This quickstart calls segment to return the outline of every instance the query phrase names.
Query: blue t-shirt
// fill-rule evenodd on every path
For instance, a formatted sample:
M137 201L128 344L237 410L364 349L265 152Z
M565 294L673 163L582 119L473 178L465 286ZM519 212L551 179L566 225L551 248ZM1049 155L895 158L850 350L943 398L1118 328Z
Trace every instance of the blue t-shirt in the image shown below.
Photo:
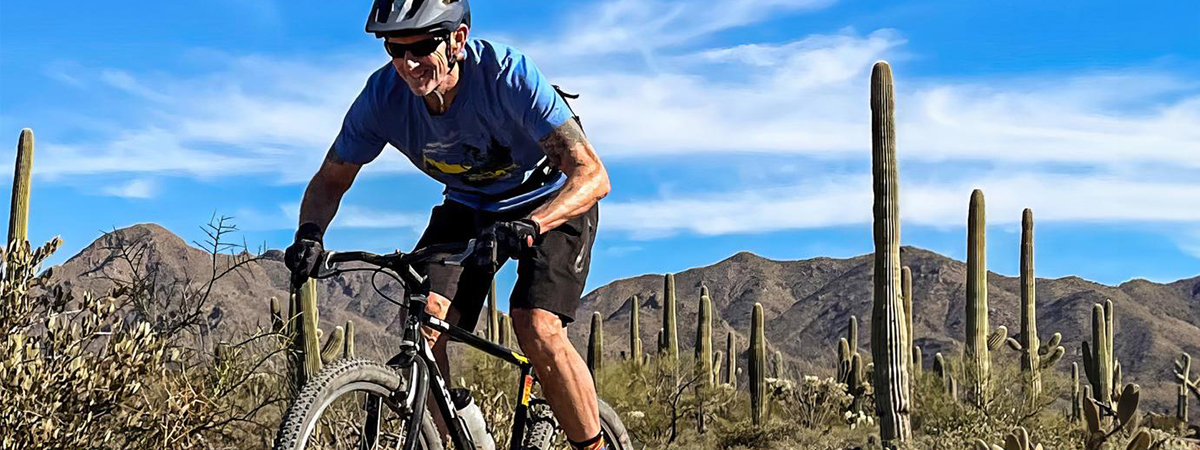
M469 39L466 46L466 59L461 62L458 92L447 111L440 115L430 115L422 99L414 95L390 63L373 73L347 113L341 130L333 145L338 156L347 162L365 164L376 158L387 143L398 149L418 168L446 186L446 197L482 210L501 210L549 195L564 183L565 175L539 189L516 198L502 195L520 185L545 156L538 142L572 117L571 110L530 59L512 47L479 39Z

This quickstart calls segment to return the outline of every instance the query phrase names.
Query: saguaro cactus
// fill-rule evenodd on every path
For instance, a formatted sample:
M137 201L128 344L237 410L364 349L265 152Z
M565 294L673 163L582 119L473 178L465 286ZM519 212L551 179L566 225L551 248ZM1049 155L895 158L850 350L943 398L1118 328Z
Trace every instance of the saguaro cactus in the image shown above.
M756 302L753 308L750 338L750 358L749 371L751 400L752 420L755 425L761 425L765 418L765 401L766 355L764 327L764 313L763 306Z
M640 337L640 305L638 296L636 294L631 297L630 330L630 357L634 365L641 365L643 361L642 341Z
M488 334L488 340L495 343L499 343L499 314L497 308L496 283L493 276L491 283L487 300L488 314L487 318L488 324L487 330Z
M859 348L858 341L858 321L857 317L852 315L849 320L847 332L847 337L849 349L851 353L857 353Z
M1085 340L1082 344L1082 354L1086 376L1092 388L1092 398L1105 407L1111 407L1111 397L1114 391L1114 363L1109 342L1110 322L1112 318L1111 309L1112 302L1108 300L1104 306L1094 303L1092 318L1092 347Z
M1190 372L1191 358L1189 354L1183 353L1178 361L1175 361L1175 374L1180 383L1178 390L1177 405L1177 418L1184 424L1188 423L1188 404L1189 402L1188 393L1190 389L1200 400L1200 390L1197 389L1200 384L1200 377L1193 381L1190 377Z
M990 387L990 352L996 350L1006 339L1007 329L1002 326L989 336L985 231L985 210L983 192L977 189L972 192L969 206L967 268L965 361L971 381L970 385L976 406L981 407L987 403Z
M712 371L712 309L711 301L706 288L702 286L698 314L696 337L694 348L697 375L700 376L700 383L705 387L711 386L713 381L711 377Z
M664 284L664 305L663 312L664 346L667 354L673 359L678 360L679 356L677 326L677 317L675 287L674 275L669 273L665 275Z
M901 271L901 296L903 300L906 334L907 341L904 348L911 356L915 351L914 321L912 291L912 282L911 269L907 266L902 266ZM910 375L915 374L919 368L915 367L910 367ZM910 364L914 361L915 355L909 358Z
M1059 361L1065 352L1064 348L1058 345L1062 335L1056 332L1047 344L1041 344L1037 334L1036 297L1033 252L1033 220L1032 211L1027 208L1023 211L1020 274L1022 308L1021 315L1021 329L1018 336L1007 340L1009 347L1021 354L1021 370L1028 374L1027 399L1034 403L1041 391L1041 370L1050 367Z
M1072 381L1071 402L1071 407L1069 419L1074 422L1080 420L1081 416L1081 401L1079 379L1078 363L1072 363L1071 377Z
M736 334L732 331L727 332L727 344L725 354L726 360L726 376L725 383L729 385L736 390L737 386L737 353Z
M343 354L345 358L355 358L355 329L353 321L347 321L345 328L345 341Z
M498 341L501 346L508 348L514 347L513 342L513 334L512 330L511 317L506 314L500 314L499 321L499 328L498 326L499 334Z
M10 213L10 220L8 232L8 246L12 246L14 242L19 243L27 241L29 204L31 189L31 178L34 149L34 136L31 129L27 128L21 130L17 147Z
M886 446L905 441L911 438L909 415L909 377L906 347L908 343L901 293L899 192L897 168L893 86L890 66L881 60L874 65L871 78L872 140L872 167L874 191L874 237L875 245L874 276L874 296L871 326L872 354L875 366L873 383L880 428L880 436Z
M587 362L589 370L594 374L598 371L602 369L603 362L602 358L603 346L603 320L599 312L593 312L588 347L588 353Z
M911 372L915 380L922 375L922 370L923 358L922 351L921 347L917 346L913 346L912 349L913 350L912 359L911 364L912 362Z
M292 316L299 314L299 322L296 335L295 346L300 352L303 363L297 373L300 386L321 370L322 366L321 356L319 343L318 326L319 321L317 303L316 280L310 279L294 294Z

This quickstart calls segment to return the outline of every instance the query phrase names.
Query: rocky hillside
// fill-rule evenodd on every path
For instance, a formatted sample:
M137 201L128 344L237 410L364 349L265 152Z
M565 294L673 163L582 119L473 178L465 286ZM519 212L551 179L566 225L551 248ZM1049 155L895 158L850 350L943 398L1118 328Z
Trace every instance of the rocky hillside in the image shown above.
M832 374L837 339L844 336L849 317L856 314L861 322L859 343L869 356L870 318L873 270L871 254L845 259L817 258L799 261L773 261L744 251L708 267L693 268L675 275L680 343L689 353L693 347L700 284L707 285L717 314L713 329L714 349L724 350L728 330L737 333L741 351L739 367L744 367L752 306L756 301L764 305L767 337L772 350L780 349L792 367L803 373ZM1039 331L1044 340L1056 331L1062 333L1066 355L1056 368L1066 372L1072 362L1081 362L1081 341L1090 338L1091 305L1111 298L1115 306L1116 352L1125 372L1125 381L1140 383L1150 410L1174 409L1172 362L1183 351L1200 354L1200 276L1165 285L1138 279L1113 287L1073 277L1037 280ZM965 263L913 247L902 247L901 262L911 268L913 274L915 341L923 349L925 367L930 367L935 351L948 356L959 354L964 333ZM640 331L646 351L652 351L661 322L664 275L656 274L615 281L585 295L578 317L585 318L598 310L604 319L606 351L612 358L629 349L629 298L638 294L642 304ZM988 286L991 327L1006 325L1012 334L1019 330L1019 279L990 273ZM588 326L577 326L569 330L577 348L585 351ZM1006 346L996 353L998 363L1017 362Z
M710 266L692 269L676 274L681 346L689 352L692 347L700 283L709 287L716 312L713 348L724 350L727 330L738 334L743 368L751 308L756 301L764 304L768 339L773 349L780 349L792 367L804 373L831 374L835 346L852 314L862 320L860 343L868 351L872 268L870 255L844 259L820 258L798 261L774 261L743 252ZM1090 338L1090 305L1111 298L1116 306L1116 351L1126 373L1125 380L1142 384L1149 408L1156 411L1174 407L1171 360L1184 351L1200 358L1200 276L1167 284L1136 280L1112 287L1073 277L1038 280L1039 329L1044 338L1061 331L1067 355L1056 369L1068 371L1071 362L1080 361L1080 342ZM164 298L174 289L200 290L213 273L214 258L158 225L144 224L113 231L54 269L53 280L77 291L108 292L116 280L129 281L152 272ZM912 269L916 343L923 348L928 368L934 352L957 355L963 333L966 264L925 250L905 246L901 261ZM244 332L267 326L269 298L286 299L287 273L277 249L223 277L211 287L210 304L203 314L216 333ZM579 350L586 349L587 319L596 310L605 318L606 351L612 359L628 347L629 298L636 294L642 299L641 335L647 351L653 351L656 331L661 327L662 274L652 274L613 282L585 295L580 310L581 326L571 326L570 335ZM392 339L386 330L395 325L398 310L372 289L370 272L354 272L323 282L319 290L322 327L329 328L353 319L357 324L359 349L370 349ZM1019 328L1018 279L989 274L989 294L992 326L1005 325L1014 333ZM397 299L403 294L392 280L380 275L375 282L388 295ZM215 266L219 272L235 262L233 255L217 256ZM998 361L1016 361L1006 347L998 352Z

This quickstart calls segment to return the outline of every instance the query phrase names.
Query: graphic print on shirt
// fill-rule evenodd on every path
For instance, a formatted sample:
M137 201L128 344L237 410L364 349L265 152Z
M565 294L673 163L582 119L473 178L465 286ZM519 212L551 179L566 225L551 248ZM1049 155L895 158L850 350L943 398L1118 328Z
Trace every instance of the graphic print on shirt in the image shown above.
M451 143L441 142L429 142L422 150L424 166L427 172L436 172L454 177L470 186L482 186L519 174L519 167L514 161L511 149L497 141L493 135L485 149L468 143L465 139L455 139Z

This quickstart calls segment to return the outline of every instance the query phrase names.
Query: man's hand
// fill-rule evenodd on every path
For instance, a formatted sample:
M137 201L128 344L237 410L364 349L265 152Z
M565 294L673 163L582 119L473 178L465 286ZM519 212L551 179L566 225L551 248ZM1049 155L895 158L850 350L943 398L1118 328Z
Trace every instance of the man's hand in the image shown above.
M491 225L481 233L481 240L485 242L494 242L496 254L496 263L501 263L509 258L515 258L522 252L534 246L540 234L540 227L535 221L526 218L513 221L498 222Z
M294 243L285 250L284 263L292 275L292 281L295 286L301 284L309 277L315 274L319 268L319 259L323 251L323 233L319 226L310 222L301 225L296 234Z

